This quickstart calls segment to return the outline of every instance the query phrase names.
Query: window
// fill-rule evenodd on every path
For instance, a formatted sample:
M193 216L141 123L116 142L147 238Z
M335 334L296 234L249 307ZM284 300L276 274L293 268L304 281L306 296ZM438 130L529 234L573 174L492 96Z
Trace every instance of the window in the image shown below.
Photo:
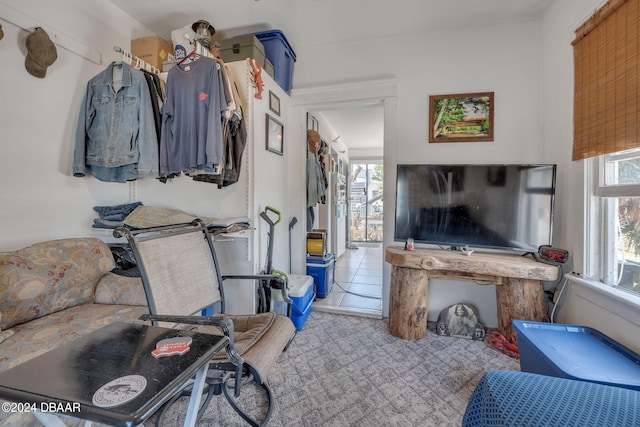
M351 167L350 212L350 238L352 242L383 242L383 164L353 163Z
M591 275L598 277L605 283L622 289L640 294L640 148L626 151L604 155L596 158L592 166L597 172L592 175L596 185L591 206L591 219L596 245L603 248L598 257L598 251L591 247L591 252L596 254L591 261Z
M588 230L585 240L587 259L587 274L609 285L640 294L640 171L640 134L638 124L640 120L640 58L638 54L640 27L640 0L608 0L578 28L574 42L574 129L573 160L593 158L588 163L589 181L595 191L589 191Z

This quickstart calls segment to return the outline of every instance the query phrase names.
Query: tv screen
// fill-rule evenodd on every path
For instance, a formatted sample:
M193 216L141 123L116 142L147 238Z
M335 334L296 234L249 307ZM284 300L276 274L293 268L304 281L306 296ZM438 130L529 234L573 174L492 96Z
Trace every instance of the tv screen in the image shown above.
M551 244L556 169L556 165L413 165L403 164L397 166L397 178L394 240L403 242L412 237L415 242L457 247L465 246L528 251L536 251L540 245Z

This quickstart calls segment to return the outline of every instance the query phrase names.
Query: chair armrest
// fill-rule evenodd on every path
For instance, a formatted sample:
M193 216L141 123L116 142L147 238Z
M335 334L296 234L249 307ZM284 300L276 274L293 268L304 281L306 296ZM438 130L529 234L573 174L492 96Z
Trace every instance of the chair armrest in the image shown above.
M142 314L138 319L148 321L159 321L177 323L192 324L214 326L221 328L225 336L229 337L229 343L226 349L227 355L231 363L236 367L235 394L237 398L240 394L240 389L242 381L238 380L242 377L242 371L244 363L244 359L236 352L234 344L234 327L233 322L229 319L224 317L200 316L159 315Z

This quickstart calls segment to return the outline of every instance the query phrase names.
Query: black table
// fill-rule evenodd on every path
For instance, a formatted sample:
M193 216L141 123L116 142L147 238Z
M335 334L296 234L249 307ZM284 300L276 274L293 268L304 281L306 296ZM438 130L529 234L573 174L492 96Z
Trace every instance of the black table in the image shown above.
M0 398L12 402L2 408L10 411L31 412L46 425L62 425L58 415L69 416L116 426L134 426L141 423L184 387L191 378L196 376L185 425L194 426L206 376L208 362L214 355L227 346L229 341L226 337L138 324L114 323L92 333L37 357L0 374ZM187 336L192 338L191 348L185 354L156 358L150 352L156 348L156 343L162 339Z

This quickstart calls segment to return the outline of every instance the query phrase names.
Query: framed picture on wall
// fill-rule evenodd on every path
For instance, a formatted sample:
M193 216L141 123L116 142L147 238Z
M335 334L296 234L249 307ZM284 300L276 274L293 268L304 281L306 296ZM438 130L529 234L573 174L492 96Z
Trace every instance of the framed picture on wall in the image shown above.
M269 109L275 114L279 116L280 116L280 100L273 92L269 91Z
M473 93L429 96L429 143L452 142L494 141L494 92Z
M314 116L309 113L307 113L307 130L312 129L310 130L314 130L318 132L319 125L318 121Z
M284 132L283 124L278 121L267 113L266 116L266 150L267 150L280 155L283 155L283 146Z

